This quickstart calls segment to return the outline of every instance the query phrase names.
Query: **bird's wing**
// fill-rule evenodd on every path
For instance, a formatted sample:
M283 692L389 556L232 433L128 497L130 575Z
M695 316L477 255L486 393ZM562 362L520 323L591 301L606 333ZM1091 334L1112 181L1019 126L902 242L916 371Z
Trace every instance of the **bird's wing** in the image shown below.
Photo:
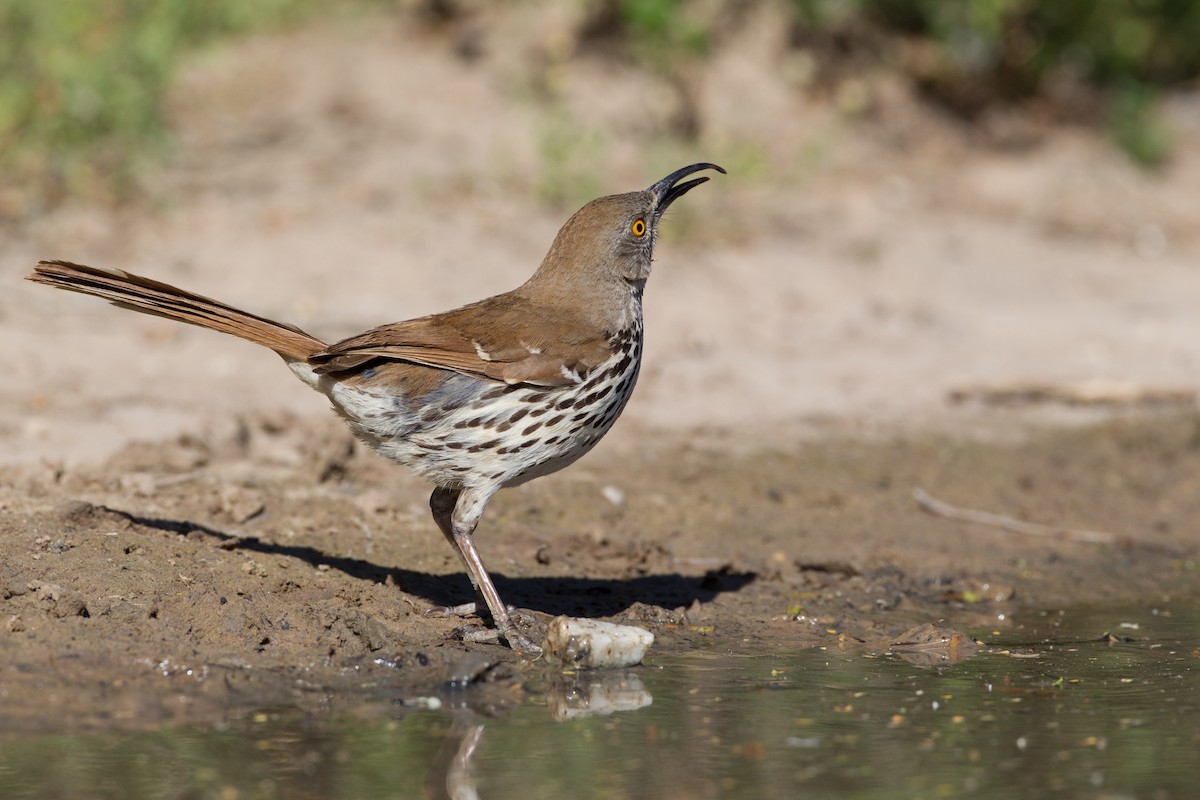
M382 326L335 344L309 358L318 373L337 373L356 369L378 359L407 362L461 373L477 378L506 383L546 386L564 386L582 382L590 371L613 355L613 349L605 332L588 332L575 320L559 319L518 301L498 302L494 299L450 312Z

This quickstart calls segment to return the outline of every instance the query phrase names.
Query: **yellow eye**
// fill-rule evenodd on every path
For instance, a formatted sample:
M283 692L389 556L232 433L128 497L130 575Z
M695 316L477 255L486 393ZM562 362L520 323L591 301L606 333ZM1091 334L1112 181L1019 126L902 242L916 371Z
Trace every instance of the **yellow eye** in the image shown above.
M631 231L635 237L642 237L646 231L646 225L643 219L636 219L631 226Z

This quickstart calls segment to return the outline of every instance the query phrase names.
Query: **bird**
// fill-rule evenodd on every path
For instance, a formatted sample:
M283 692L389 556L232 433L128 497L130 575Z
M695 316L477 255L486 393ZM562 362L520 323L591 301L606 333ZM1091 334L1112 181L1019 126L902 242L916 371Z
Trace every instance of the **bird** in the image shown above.
M39 262L27 280L106 299L117 306L230 334L274 350L301 381L325 395L356 437L383 456L409 468L434 486L429 502L433 519L464 565L476 596L490 617L491 627L469 633L471 639L502 639L519 655L536 656L542 649L518 628L486 569L473 537L487 505L496 492L563 469L591 450L610 429L632 395L643 357L643 297L660 225L670 205L710 176L689 177L704 170L726 171L705 161L680 168L641 191L605 196L585 204L561 227L536 272L516 289L448 311L377 327L330 345L302 330L152 279L122 271L53 260ZM479 605L467 603L441 612L467 615L480 612Z

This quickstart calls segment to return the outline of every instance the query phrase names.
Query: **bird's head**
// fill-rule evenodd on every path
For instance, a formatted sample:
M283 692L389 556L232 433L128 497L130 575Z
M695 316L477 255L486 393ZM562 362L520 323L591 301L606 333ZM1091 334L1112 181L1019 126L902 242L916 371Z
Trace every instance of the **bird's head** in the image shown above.
M673 202L695 187L709 180L708 176L683 180L699 171L710 169L725 174L723 167L710 163L696 163L675 171L644 190L599 198L588 203L572 216L559 232L534 280L552 279L570 284L601 283L607 286L620 281L635 286L639 291L650 273L654 244L663 215Z

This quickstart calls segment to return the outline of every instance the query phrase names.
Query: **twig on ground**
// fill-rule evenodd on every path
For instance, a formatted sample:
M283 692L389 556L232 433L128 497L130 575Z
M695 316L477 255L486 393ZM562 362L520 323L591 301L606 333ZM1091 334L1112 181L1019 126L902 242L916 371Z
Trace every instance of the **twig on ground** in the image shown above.
M1113 543L1117 537L1110 532L1083 530L1045 525L1023 521L1004 515L955 506L933 497L920 487L915 487L911 495L922 509L934 515L949 519L970 522L1028 535L1053 536L1073 541L1097 543Z

